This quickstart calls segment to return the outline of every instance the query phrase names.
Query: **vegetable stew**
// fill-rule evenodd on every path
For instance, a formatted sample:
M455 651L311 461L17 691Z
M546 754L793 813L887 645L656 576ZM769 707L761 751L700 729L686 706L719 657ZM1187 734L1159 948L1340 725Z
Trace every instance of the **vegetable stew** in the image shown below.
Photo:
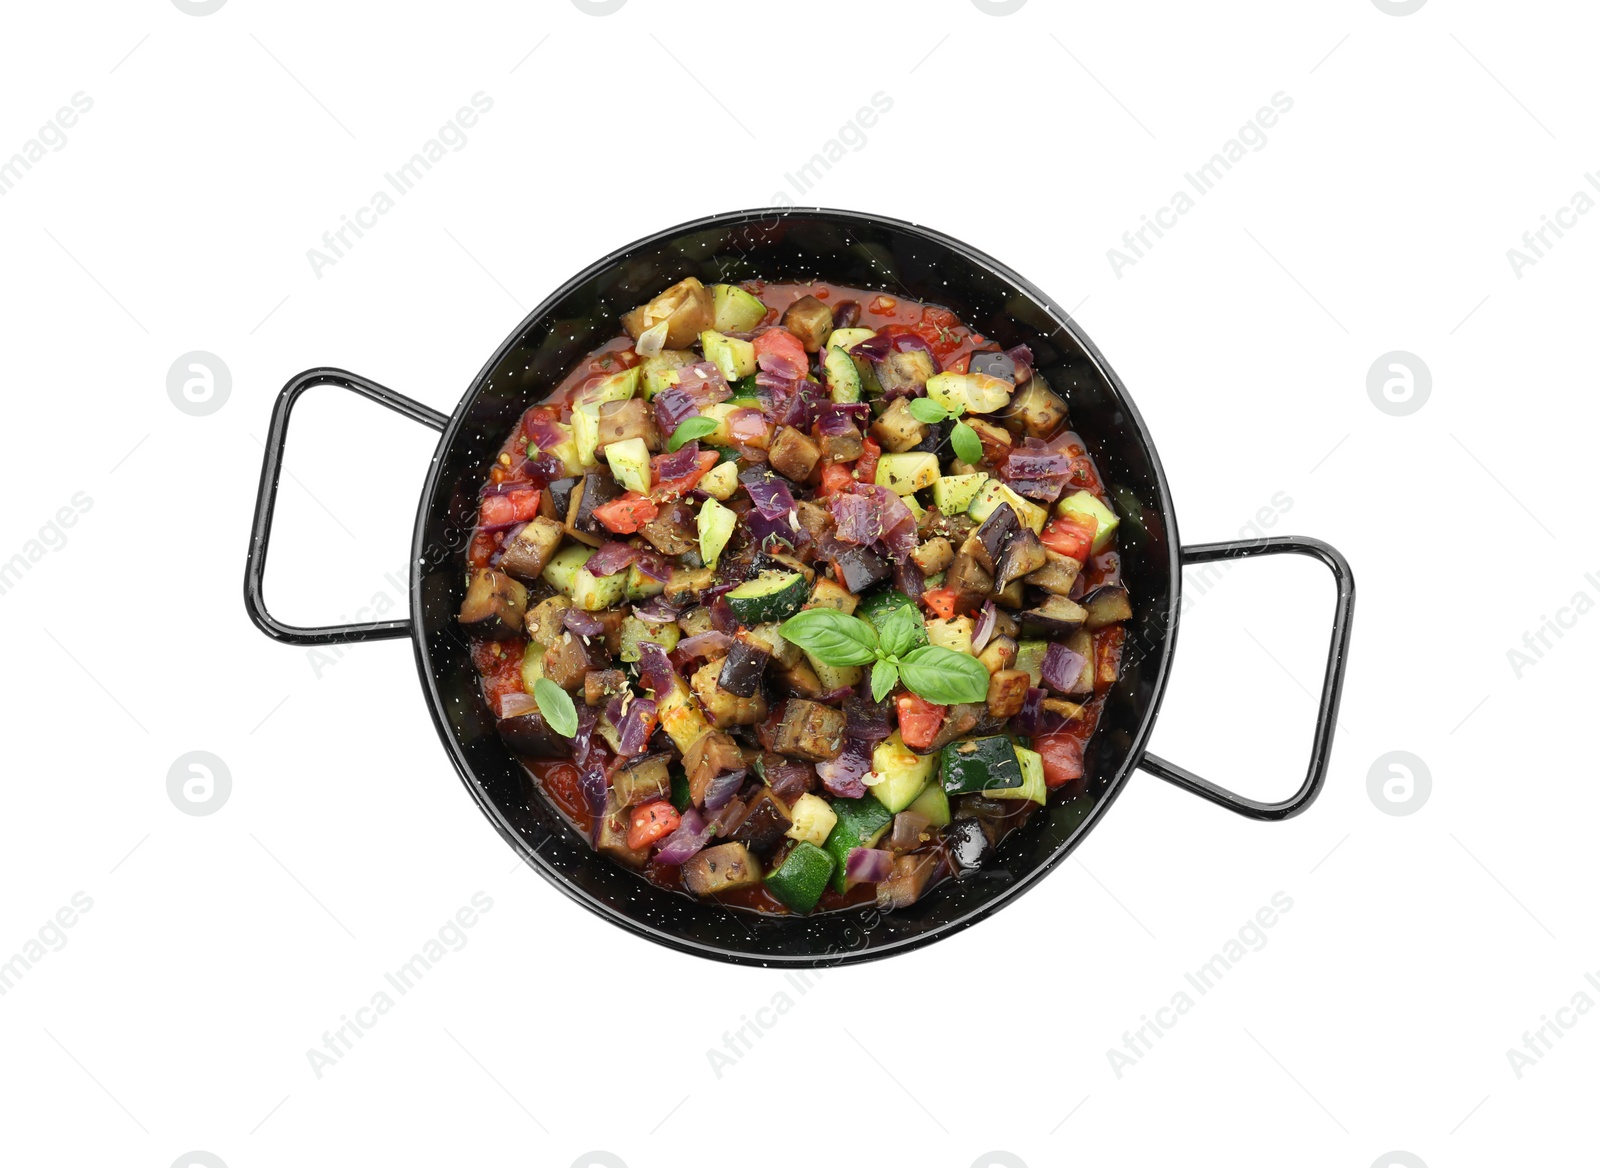
M1084 790L1084 753L1119 667L1130 598L1119 573L1116 514L1088 452L1025 345L1002 351L942 308L883 293L819 283L704 285L691 277L622 316L623 334L582 361L546 400L527 409L488 473L467 558L467 590L459 616L501 736L551 803L600 852L662 887L765 913L811 913L869 903L903 909L944 881L968 878L1043 804Z

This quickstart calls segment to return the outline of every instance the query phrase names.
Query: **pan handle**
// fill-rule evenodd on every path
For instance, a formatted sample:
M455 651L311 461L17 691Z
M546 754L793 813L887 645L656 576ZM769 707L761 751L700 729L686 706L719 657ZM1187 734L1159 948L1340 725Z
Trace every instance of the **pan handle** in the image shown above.
M1328 543L1309 537L1284 536L1183 547L1182 565L1286 553L1312 556L1328 566L1337 583L1337 601L1307 775L1298 791L1283 802L1267 803L1240 796L1156 755L1146 752L1138 763L1142 769L1240 815L1263 820L1283 820L1304 811L1319 795L1327 772L1343 685L1355 596L1354 575L1345 557Z
M312 627L291 626L275 618L267 609L263 587L269 540L289 420L294 404L305 391L317 385L337 385L441 432L449 420L448 416L356 374L333 368L316 368L298 374L287 383L276 400L266 442L247 559L244 591L245 605L253 622L269 637L288 644L303 645L338 644L409 636L410 621L400 620Z

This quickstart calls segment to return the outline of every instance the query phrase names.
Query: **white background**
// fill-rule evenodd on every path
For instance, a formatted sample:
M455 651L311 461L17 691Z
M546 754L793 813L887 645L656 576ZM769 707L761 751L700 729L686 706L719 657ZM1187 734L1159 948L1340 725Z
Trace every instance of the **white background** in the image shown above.
M565 1L440 6L235 0L200 18L165 0L8 8L0 159L82 90L94 106L0 201L7 410L0 562L40 541L38 561L1 596L10 750L0 831L0 959L20 950L80 891L93 905L0 1000L0 1158L9 1163L166 1165L198 1148L230 1166L467 1163L705 1163L1006 1163L1346 1165L1567 1162L1591 1144L1600 1018L1585 1014L1519 1079L1506 1055L1600 971L1593 903L1592 660L1600 622L1585 615L1518 677L1507 652L1593 582L1593 311L1600 215L1584 218L1518 278L1505 252L1581 189L1597 155L1590 6L1434 2L1398 17L1370 3L1065 6L1034 0L999 18L964 0L757 6L636 0L601 18ZM354 647L323 668L247 622L239 590L261 444L276 389L307 365L343 365L448 412L497 342L567 275L633 238L712 211L769 203L774 194L926 222L1012 264L1074 312L1131 388L1161 448L1187 540L1231 538L1279 493L1291 503L1273 529L1322 536L1349 554L1361 588L1347 691L1326 793L1302 818L1258 825L1141 774L1071 861L995 919L908 957L826 973L804 994L777 974L709 963L645 944L589 915L513 858L446 765L403 641ZM1276 561L1237 566L1189 605L1155 750L1254 795L1286 795L1303 769L1333 592L1319 565ZM305 400L292 434L268 596L286 619L316 623L392 605L433 436L377 408L324 391ZM392 212L319 278L306 254L480 90L494 107ZM466 940L319 1078L306 1056L480 890L493 900ZM1162 240L1118 276L1106 254L1281 90L1294 107ZM1294 907L1131 1068L1107 1056L1280 891ZM182 815L167 795L168 767L195 749L225 761L233 791L214 815ZM168 367L194 349L222 358L233 390L215 413L191 417L168 400ZM1367 791L1374 760L1399 749L1423 759L1433 786L1413 815L1386 815ZM1367 370L1396 349L1431 369L1432 397L1407 417L1375 408ZM894 105L802 199L786 180L881 90ZM746 1017L773 1022L720 1078L707 1053ZM90 503L61 534L39 531L79 493Z

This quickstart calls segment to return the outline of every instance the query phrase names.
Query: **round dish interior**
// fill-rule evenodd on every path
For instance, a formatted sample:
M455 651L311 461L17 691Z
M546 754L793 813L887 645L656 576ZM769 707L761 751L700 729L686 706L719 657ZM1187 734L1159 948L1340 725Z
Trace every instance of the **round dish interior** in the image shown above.
M574 363L554 391L525 402L478 489L457 628L467 636L487 714L539 794L589 847L659 888L760 915L822 914L868 906L904 912L946 883L980 881L1008 837L1051 806L1088 809L1085 758L1121 669L1135 604L1122 570L1120 501L1072 424L1068 388L1057 393L1026 343L1003 347L944 307L891 291L810 280L706 283L689 276L622 314L619 334Z

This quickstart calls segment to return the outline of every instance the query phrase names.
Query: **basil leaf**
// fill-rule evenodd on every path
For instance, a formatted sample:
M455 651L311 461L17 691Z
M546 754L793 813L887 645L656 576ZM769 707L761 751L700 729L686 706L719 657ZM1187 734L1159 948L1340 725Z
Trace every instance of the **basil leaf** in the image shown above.
M911 399L908 411L920 422L931 425L944 421L949 415L946 409L925 396Z
M903 659L900 665L901 679L909 689L929 702L946 705L984 701L988 694L989 676L987 668L974 657L939 646L927 645L916 650Z
M578 727L578 719L572 699L569 694L549 678L539 678L535 685L534 697L543 718L556 733L564 737L574 738Z
M814 656L825 665L840 667L868 664L877 657L878 639L873 627L864 621L830 608L821 607L801 611L778 628L783 637Z
M908 651L916 641L916 633L923 623L916 609L912 604L905 604L881 620L877 627L881 651L889 656L897 656Z
M897 686L899 679L899 670L893 662L881 659L874 664L871 677L872 694L875 701L881 702Z
M984 456L982 444L976 432L965 422L958 422L952 429L950 436L953 451L962 462L973 465L981 464Z
M668 451L675 452L688 442L707 435L715 431L718 426L717 420L706 416L696 415L685 420L676 427L668 442Z

